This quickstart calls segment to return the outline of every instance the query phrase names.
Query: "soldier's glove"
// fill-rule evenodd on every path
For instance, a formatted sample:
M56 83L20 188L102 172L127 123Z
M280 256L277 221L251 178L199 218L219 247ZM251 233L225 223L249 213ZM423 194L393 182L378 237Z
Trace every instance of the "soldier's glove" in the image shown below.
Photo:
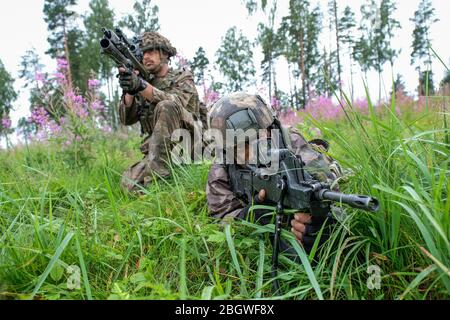
M319 243L319 247L329 239L332 229L336 222L331 213L327 214L329 215L323 217L315 216L311 216L311 222L306 225L305 231L302 238L302 243L305 250L308 254L311 251L314 244L319 233L323 225L323 231L320 238Z
M119 83L124 92L129 94L131 95L135 95L142 91L147 87L148 83L140 77L134 73L130 71L126 71L119 74Z

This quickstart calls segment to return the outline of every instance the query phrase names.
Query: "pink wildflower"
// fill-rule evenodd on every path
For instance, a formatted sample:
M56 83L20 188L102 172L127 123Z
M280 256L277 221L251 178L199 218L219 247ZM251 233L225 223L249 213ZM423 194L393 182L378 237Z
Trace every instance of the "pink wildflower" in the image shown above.
M95 79L89 79L88 82L88 87L90 91L91 89L91 91L96 89L100 87L101 84L99 80Z
M29 117L27 121L30 123L34 123L33 122L37 125L42 128L46 126L49 121L49 116L46 110L42 107L36 107L32 112L31 116Z
M208 105L208 104L213 103L219 99L220 97L219 93L215 91L211 88L204 88L204 98L203 96L204 103Z
M179 67L183 68L184 67L188 67L189 65L189 63L187 59L180 54L178 54L174 57L177 59L177 63Z
M60 72L56 72L55 74L54 72L54 77L55 77L58 83L58 84L63 85L67 83L66 75Z
M38 82L44 83L46 82L45 75L44 73L37 71L35 74L35 75L34 79Z
M12 124L11 119L7 116L2 119L2 127L5 129L10 129Z
M61 133L62 132L62 128L53 120L48 123L48 128L51 134L53 135L57 135Z
M66 59L64 58L58 58L57 61L57 67L58 71L66 71L68 68L68 63Z
M280 100L276 97L275 96L271 98L271 105L275 110L279 110L279 109L281 105Z
M104 106L101 101L96 100L91 103L91 108L95 111L96 111L100 112L104 110Z

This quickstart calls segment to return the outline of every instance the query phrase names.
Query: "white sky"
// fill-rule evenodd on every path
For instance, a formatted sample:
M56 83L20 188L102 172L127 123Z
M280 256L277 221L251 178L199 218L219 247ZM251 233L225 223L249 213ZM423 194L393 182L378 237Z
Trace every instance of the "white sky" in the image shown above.
M199 46L203 46L211 63L215 60L214 54L220 45L221 39L229 27L236 26L250 39L254 39L261 16L248 17L246 9L239 0L156 0L152 1L160 7L160 17L161 33L170 39L179 52L191 60ZM9 72L16 78L19 70L20 58L26 50L34 47L49 71L53 71L56 63L43 54L48 49L47 36L47 26L43 19L43 8L44 0L15 0L13 1L0 1L0 19L1 41L0 58ZM397 0L398 9L395 14L402 26L393 42L393 47L403 49L400 56L396 61L393 72L402 74L409 92L414 93L417 81L417 74L410 62L413 23L409 21L418 6L419 0ZM450 45L448 37L449 28L447 18L450 12L450 0L432 0L436 15L440 21L433 25L432 30L433 47L446 64L450 64ZM28 93L22 88L23 82L17 79L15 85L20 92L19 99L14 103L16 111L11 114L14 126L19 118L28 114ZM134 0L109 0L117 18L132 11ZM277 78L280 89L288 91L287 69L285 64L279 63L277 70ZM338 6L342 11L346 5L350 5L356 14L356 21L359 21L359 7L363 1L349 0L338 0ZM374 101L378 96L378 75L372 72L369 76L370 91ZM444 75L444 68L438 60L434 58L433 67L435 83L439 83ZM357 72L355 76L355 88L356 96L364 96L361 72ZM288 12L288 0L279 0L278 5L278 14L280 18ZM87 12L89 0L78 0L77 12L81 14ZM386 66L383 77L389 93L391 77L390 67ZM254 48L254 66L259 67L261 59L260 48ZM321 39L320 48L328 45L329 37L326 33ZM312 0L313 4L319 2L325 12L328 0ZM348 72L344 66L343 82L348 82ZM257 87L266 87L259 82Z

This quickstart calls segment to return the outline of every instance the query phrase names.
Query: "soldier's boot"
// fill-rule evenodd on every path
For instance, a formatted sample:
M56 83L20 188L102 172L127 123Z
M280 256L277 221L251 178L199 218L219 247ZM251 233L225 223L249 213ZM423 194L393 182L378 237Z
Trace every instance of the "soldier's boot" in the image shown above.
M171 101L162 101L156 105L152 124L153 130L152 134L148 142L148 155L146 158L146 170L149 174L144 177L144 186L147 186L152 181L153 177L152 172L158 176L164 178L170 176L169 164L170 160L170 154L173 144L171 140L171 136L173 132L181 127L181 111L178 105Z
M141 191L141 185L143 188L146 174L146 163L148 162L143 159L133 165L124 172L121 179L120 184L121 188L125 191L131 192L132 193Z

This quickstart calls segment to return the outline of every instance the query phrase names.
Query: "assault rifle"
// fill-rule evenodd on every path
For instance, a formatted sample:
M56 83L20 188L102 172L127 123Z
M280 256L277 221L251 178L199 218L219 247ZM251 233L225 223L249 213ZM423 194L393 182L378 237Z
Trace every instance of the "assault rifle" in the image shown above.
M139 47L140 41L139 37L134 37L132 41L129 40L122 31L118 28L113 31L102 27L102 31L104 35L102 39L100 40L101 54L107 55L110 58L115 62L117 67L123 67L129 71L138 70L141 77L148 82L151 80L151 76L146 70L142 64L143 54Z
M309 213L314 216L326 217L333 202L343 203L357 209L374 212L378 210L379 206L378 200L370 196L349 194L332 191L330 185L314 179L310 173L305 170L305 165L300 156L286 148L271 150L271 159L278 159L278 171L267 169L267 165L253 164L240 166L234 165L229 166L230 181L234 194L238 197L247 199L250 204L261 189L266 189L266 200L276 205L275 231L273 242L272 263L272 277L276 278L277 274L281 232L282 226L282 219L285 209L294 209L300 212ZM277 292L279 287L278 282L275 278L274 287Z

